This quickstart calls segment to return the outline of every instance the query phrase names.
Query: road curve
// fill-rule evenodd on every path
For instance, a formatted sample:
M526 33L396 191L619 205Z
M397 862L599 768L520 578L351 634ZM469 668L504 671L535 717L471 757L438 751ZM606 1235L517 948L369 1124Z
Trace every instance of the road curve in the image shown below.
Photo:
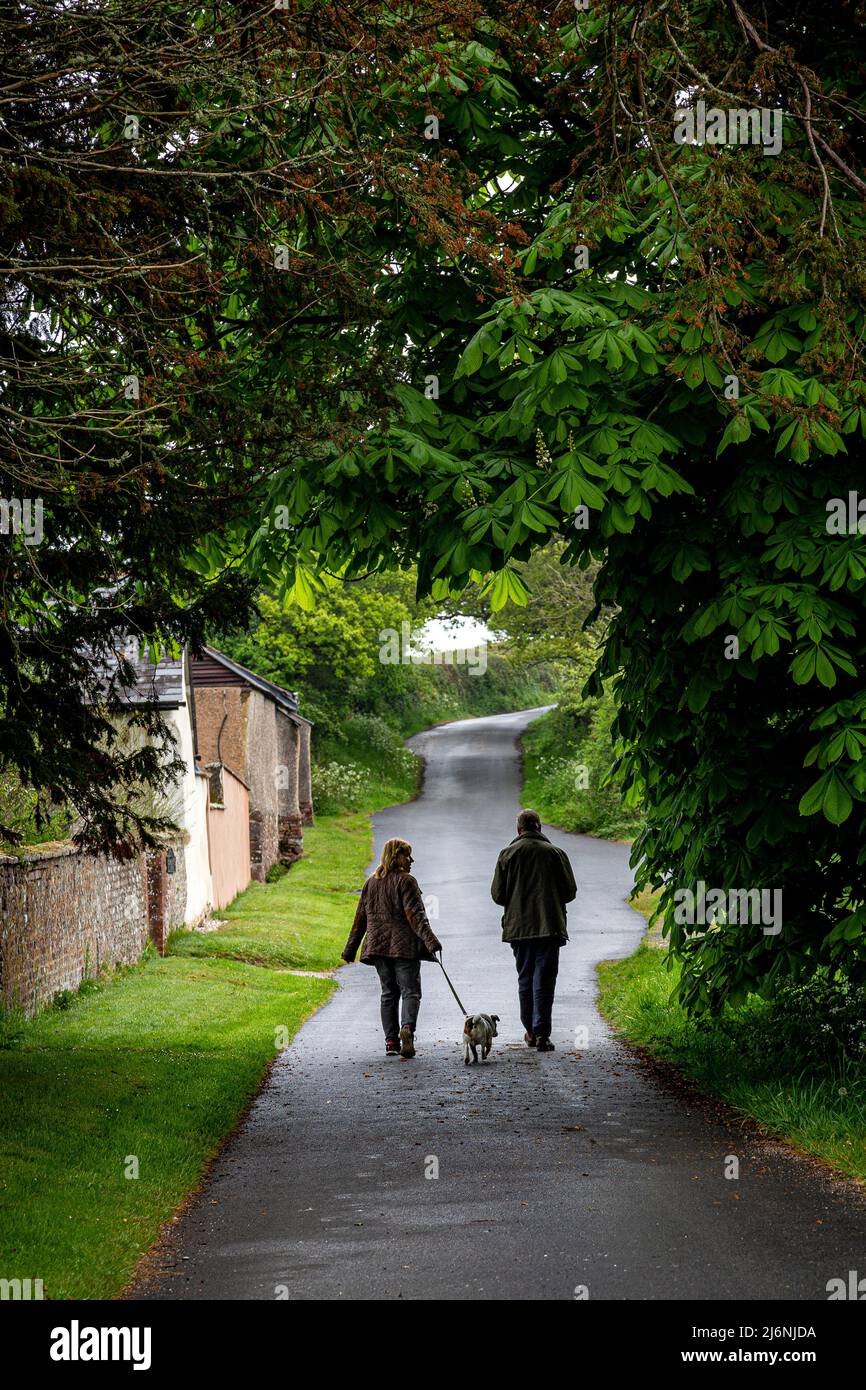
M554 1019L555 1053L539 1056L522 1045L512 954L500 941L499 912L488 896L496 853L513 836L521 786L516 738L539 710L441 725L411 741L428 763L421 797L375 816L376 846L397 833L413 842L418 880L439 901L434 927L443 942L445 962L467 1008L500 1014L500 1035L489 1063L464 1068L459 1040L463 1021L438 967L425 964L416 1060L385 1059L379 1022L377 976L362 964L341 970L341 989L278 1060L242 1131L217 1160L203 1189L159 1253L155 1271L130 1297L168 1299L574 1299L685 1299L826 1300L826 1282L862 1265L866 1209L849 1188L664 1083L613 1039L594 1007L596 962L632 952L641 937L644 921L625 904L630 878L626 846L551 830L546 833L570 854L580 891L569 911L570 944L563 950ZM739 1157L739 1179L724 1178L727 1155Z

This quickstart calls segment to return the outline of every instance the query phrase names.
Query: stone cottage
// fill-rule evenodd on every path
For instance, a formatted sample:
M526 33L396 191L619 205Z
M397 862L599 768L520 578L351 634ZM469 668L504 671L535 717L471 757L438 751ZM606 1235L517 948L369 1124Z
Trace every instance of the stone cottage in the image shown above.
M252 878L262 882L273 863L297 858L302 852L304 824L312 824L310 749L311 723L299 714L298 695L252 672L214 648L204 646L201 655L190 660L198 751L206 772L226 767L247 786L249 794L250 866Z

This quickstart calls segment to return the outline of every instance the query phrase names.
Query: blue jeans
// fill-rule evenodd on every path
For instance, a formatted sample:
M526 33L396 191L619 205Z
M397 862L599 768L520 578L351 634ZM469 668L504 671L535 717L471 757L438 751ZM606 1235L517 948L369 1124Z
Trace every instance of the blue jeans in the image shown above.
M381 985L381 1019L386 1041L397 1040L399 1032L398 1019L398 1001L401 1005L402 1024L415 1031L421 998L420 959L376 957L375 962Z
M517 968L520 1016L526 1032L542 1038L550 1038L552 1024L552 1013L559 962L560 938L542 937L511 942Z

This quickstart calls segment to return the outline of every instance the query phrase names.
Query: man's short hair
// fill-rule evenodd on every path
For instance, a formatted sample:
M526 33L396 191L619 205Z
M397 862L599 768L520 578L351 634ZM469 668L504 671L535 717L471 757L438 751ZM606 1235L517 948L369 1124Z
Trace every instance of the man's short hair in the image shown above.
M517 820L517 826L518 832L524 832L529 831L537 833L541 831L541 822L538 813L532 810L520 810Z

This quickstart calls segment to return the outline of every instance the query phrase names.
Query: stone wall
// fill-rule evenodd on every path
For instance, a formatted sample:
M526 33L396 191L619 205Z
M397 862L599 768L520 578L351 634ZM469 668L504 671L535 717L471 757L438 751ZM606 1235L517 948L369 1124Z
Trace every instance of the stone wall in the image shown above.
M299 758L298 789L299 809L302 825L311 827L314 823L311 778L311 724L305 720L300 720L298 729L299 741Z
M277 775L279 823L279 854L282 861L289 862L300 857L303 851L303 833L298 798L299 742L297 725L284 712L277 712L278 764Z
M247 771L245 779L249 785L251 874L254 880L264 881L268 871L279 859L279 797L278 788L279 764L276 704L257 691L249 691L247 722Z
M160 947L168 930L185 922L186 882L183 840L178 840L156 855L121 861L112 857L83 854L68 845L18 856L0 855L0 1005L5 1009L22 1008L28 1015L63 990L73 990L103 969L134 962L140 957L151 935ZM162 904L148 890L148 879L155 883L162 878ZM166 873L167 850L173 850L175 873Z

